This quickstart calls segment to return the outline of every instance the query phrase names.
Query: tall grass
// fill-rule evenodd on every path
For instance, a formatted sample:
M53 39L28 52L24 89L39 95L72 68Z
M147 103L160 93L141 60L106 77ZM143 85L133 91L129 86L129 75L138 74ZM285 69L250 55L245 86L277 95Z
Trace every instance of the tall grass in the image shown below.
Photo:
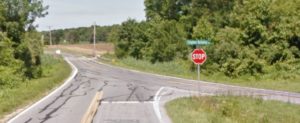
M71 72L71 69L69 65L60 57L55 57L48 55L44 55L42 56L42 60L43 76L40 78L27 81L20 84L17 87L13 88L9 88L1 89L0 92L0 117L1 119L4 115L14 111L16 109L24 106L36 101L37 100L43 96L49 91L60 84L63 80L67 78Z
M182 98L174 100L166 104L167 111L173 122L174 123L299 123L300 119L299 115L300 113L300 109L299 105L292 104L275 101L264 101L261 99L254 99L249 97L217 96L211 97L194 97Z
M120 66L129 68L136 69L149 72L167 75L176 76L193 79L197 79L195 77L196 73L186 68L189 68L189 66L186 62L181 60L169 62L158 63L158 62L153 64L150 62L143 60L137 60L133 58L129 57L129 58L120 59L116 60L115 64Z

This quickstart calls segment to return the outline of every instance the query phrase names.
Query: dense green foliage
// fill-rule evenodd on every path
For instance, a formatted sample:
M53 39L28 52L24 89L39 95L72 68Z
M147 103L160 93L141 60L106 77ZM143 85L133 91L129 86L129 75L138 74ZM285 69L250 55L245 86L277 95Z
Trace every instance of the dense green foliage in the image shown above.
M61 29L53 30L51 31L52 41L53 44L66 44L85 43L89 43L93 42L93 27L78 27L80 28ZM114 30L120 26L118 25L113 25L111 26L96 26L96 41L107 41L109 36L113 30ZM50 44L50 32L48 31L44 31L41 33L45 36L44 37L45 44Z
M47 13L43 12L48 8L42 6L42 1L38 0L0 0L0 89L4 86L14 87L19 81L29 78L35 78L41 76L42 70L40 67L41 62L40 60L40 56L42 52L42 44L40 40L40 36L35 30L35 26L33 23L36 18L45 16Z
M131 56L138 59L146 59L152 62L161 61L159 62L165 61L169 61L174 60L175 56L182 58L184 58L187 53L187 47L182 40L185 40L185 33L183 30L183 26L175 21L164 21L160 22L160 21L148 23L144 22L139 23L134 20L129 20L124 22L121 27L112 39L116 43L116 47L115 52L118 57L122 57Z
M187 46L185 43L186 39L207 39L211 41L213 45L201 47L207 51L208 56L208 60L202 67L206 73L213 73L220 72L230 77L237 77L243 75L260 76L276 72L278 78L289 79L294 78L299 74L300 62L300 25L299 21L300 17L300 0L294 0L218 0L220 1L210 0L145 0L147 20L142 22L137 22L131 19L123 23L119 29L112 34L113 38L109 38L116 44L116 55L120 58L129 56L138 59L144 59L153 62L157 62L171 61L177 59L188 59L189 54L195 46Z
M22 72L20 72L22 69L22 63L21 61L14 58L12 54L13 54L12 43L3 33L0 33L0 57L1 55L0 64L0 74L1 72L0 81L0 85L7 85L11 87L14 86L15 83L18 82L22 75ZM14 75L14 77L11 76Z
M262 99L256 99L249 97L220 96L211 96L213 97L204 96L202 97L196 97L182 98L171 101L166 104L167 111L169 115L174 123L296 123L300 122L300 116L299 118L300 109L299 105L287 103L275 101L265 101Z

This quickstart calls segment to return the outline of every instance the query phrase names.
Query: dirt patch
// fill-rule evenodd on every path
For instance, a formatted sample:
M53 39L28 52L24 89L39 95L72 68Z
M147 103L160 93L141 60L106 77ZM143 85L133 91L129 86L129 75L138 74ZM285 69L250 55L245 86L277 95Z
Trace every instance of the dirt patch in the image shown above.
M69 51L83 54L88 55L93 55L94 53L94 45L92 44L72 44L68 45L57 45L47 46L47 48L54 49L58 49L65 50ZM96 47L96 55L101 55L107 53L114 53L114 45L111 43L97 43L95 49Z

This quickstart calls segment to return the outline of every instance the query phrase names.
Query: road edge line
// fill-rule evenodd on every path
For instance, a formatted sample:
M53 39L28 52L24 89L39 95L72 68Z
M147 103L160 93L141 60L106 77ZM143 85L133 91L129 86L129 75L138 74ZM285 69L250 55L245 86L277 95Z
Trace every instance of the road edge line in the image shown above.
M18 114L11 119L7 121L9 122L6 123L13 123L14 121L15 120L24 114L28 111L32 109L33 108L38 105L45 100L56 93L64 87L71 82L71 80L75 77L78 72L78 70L73 63L72 63L68 60L69 59L64 57L64 60L70 65L72 69L72 73L70 77L69 75L69 77L64 83L64 84L59 87L46 96L41 99L29 107Z
M112 102L108 101L101 101L101 104L147 104L147 103L152 104L155 102L153 101L147 101L143 102L135 101L110 101Z
M163 87L159 88L159 89L156 93L154 97L153 108L156 115L160 123L162 123L162 118L159 106L159 103L160 97L158 97L161 92L165 87Z

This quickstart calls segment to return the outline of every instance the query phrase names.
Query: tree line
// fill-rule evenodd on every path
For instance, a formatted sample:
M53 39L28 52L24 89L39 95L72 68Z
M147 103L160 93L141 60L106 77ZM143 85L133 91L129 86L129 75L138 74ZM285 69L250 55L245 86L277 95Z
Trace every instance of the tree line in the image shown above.
M278 71L285 73L297 73L295 74L278 74L278 78L292 78L299 73L300 65L300 25L299 21L300 17L300 0L145 0L145 4L146 20L141 22L130 19L122 23L121 26L110 34L109 40L115 43L115 53L118 58L129 57L133 57L137 59L147 60L153 63L158 62L166 62L174 60L189 60L189 54L195 46L190 46L186 45L186 39L207 39L211 41L212 45L206 46L202 46L206 51L208 56L208 60L202 67L205 73L213 73L220 72L230 77L237 77L243 75L259 76L264 75Z
M40 66L41 62L40 56L43 52L42 45L40 38L40 34L36 30L36 25L33 24L36 18L43 17L48 13L46 11L47 7L43 6L41 0L0 0L0 88L8 86L9 87L13 87L19 83L27 79L36 78L42 76L42 70Z
M52 30L51 33L52 43L55 44L68 44L85 43L89 43L93 42L93 26L91 27L82 27L66 29L60 29ZM114 25L110 26L96 26L96 40L98 41L102 41L104 42L108 40L108 37L110 33L114 30L120 26L118 25ZM46 31L44 31L41 33L45 36L44 37L45 44L50 44L50 30Z

